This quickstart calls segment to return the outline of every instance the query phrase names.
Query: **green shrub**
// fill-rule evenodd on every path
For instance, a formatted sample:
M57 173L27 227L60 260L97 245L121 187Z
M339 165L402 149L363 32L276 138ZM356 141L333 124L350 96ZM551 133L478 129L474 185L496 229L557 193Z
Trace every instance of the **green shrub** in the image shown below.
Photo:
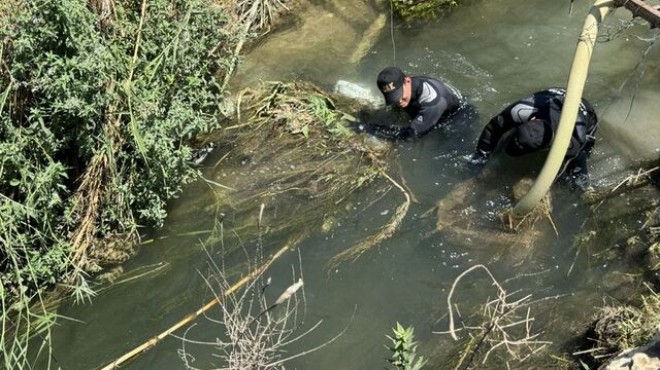
M17 314L22 316L29 300L45 287L64 280L75 270L73 265L89 267L83 263L89 244L108 235L134 234L138 225L151 226L161 225L166 216L166 201L180 193L182 186L196 178L198 172L188 163L196 138L218 127L217 111L223 95L216 78L223 78L235 40L226 29L227 19L222 9L209 0L90 1L76 0L27 0L12 3L11 14L0 14L0 99L0 269L3 322L10 320L10 307L18 307ZM13 365L21 368L26 355L21 346L10 348L3 331L0 351L13 358ZM79 286L86 287L84 280L78 279ZM102 7L113 5L113 12Z

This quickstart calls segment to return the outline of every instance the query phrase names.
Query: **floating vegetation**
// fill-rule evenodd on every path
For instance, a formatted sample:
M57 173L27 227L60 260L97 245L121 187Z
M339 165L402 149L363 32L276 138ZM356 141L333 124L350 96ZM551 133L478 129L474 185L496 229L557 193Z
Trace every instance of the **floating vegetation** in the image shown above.
M552 209L551 198L551 194L548 192L541 200L533 210L524 216L518 219L514 218L510 213L505 216L508 220L508 228L513 231L529 230L534 229L537 222L544 218L546 218L551 224L556 234L559 234L551 215ZM524 178L514 184L512 191L512 197L515 203L519 201L529 192L535 182L530 178Z
M612 289L625 290L627 299L604 307L595 316L588 330L580 339L582 345L574 354L579 361L595 368L627 349L647 345L653 336L657 335L660 322L660 295L644 282L645 287L640 287L642 281L638 278L641 270L642 275L653 280L650 284L657 284L658 259L658 251L660 216L660 200L658 196L657 173L660 164L657 160L644 168L637 170L620 182L584 193L582 198L585 203L591 207L592 215L585 221L582 234L575 239L576 256L585 249L588 258L606 264L611 262L624 263L632 270L636 277L632 279L624 279ZM617 281L616 274L609 274L607 280ZM613 223L617 225L616 231L612 227Z
M654 232L660 223L660 202L658 186L654 184L652 176L657 175L659 167L657 161L644 169L635 170L634 173L617 183L586 192L582 196L582 200L590 207L592 214L584 223L584 229L574 244L577 253L584 249L593 251L591 258L596 258L602 261L618 260L624 257L639 259L640 255L648 260L633 261L633 265L647 264L648 272L657 269L657 264L653 262L652 245L658 241L658 233ZM611 228L612 224L618 224L617 229ZM616 245L625 246L624 248L612 248Z
M370 184L385 172L390 144L368 145L369 138L355 134L345 124L354 118L345 112L357 111L362 106L357 101L328 93L309 83L264 82L256 88L243 90L236 95L236 119L214 134L210 140L231 145L220 144L216 162L209 160L210 171L206 176L211 192L191 202L191 207L184 211L197 213L201 210L212 217L221 213L225 227L243 239L255 237L257 228L254 213L264 203L262 231L271 239L273 234L294 234L313 229L330 232L334 223L326 221L341 219L344 213L354 209L350 199L356 191ZM378 234L370 238L372 246L392 235L396 226L388 225ZM407 201L396 214L393 223L398 224L407 210ZM221 240L206 240L204 245L211 246ZM225 246L225 254L238 248ZM337 210L336 204L346 203L342 210Z
M479 264L471 267L461 273L454 281L447 297L448 325L448 332L432 332L436 334L450 334L455 341L461 340L457 333L461 332L464 345L462 352L457 364L452 368L464 370L475 368L483 367L492 354L495 358L497 351L504 360L508 369L512 368L514 363L522 363L528 360L535 354L552 343L541 339L544 330L534 328L535 318L532 314L531 307L543 302L560 298L560 296L548 297L533 299L531 294L524 294L520 290L508 292L502 284L498 282L486 266ZM488 296L481 312L466 316L460 313L459 306L452 298L461 279L476 269L484 270L492 282L492 286L496 287L496 294ZM460 319L460 327L455 326L455 317Z
M605 306L596 314L585 336L585 348L575 353L584 362L597 366L626 350L647 345L651 342L657 342L658 328L660 328L660 295L649 288L649 293L641 298L641 302L635 306L627 305Z
M402 192L405 197L405 201L397 209L390 221L386 224L376 233L367 237L350 248L338 254L331 259L329 263L329 271L335 268L341 263L347 261L353 261L360 257L365 252L378 245L383 241L391 237L396 231L406 215L411 202L411 197L406 190L383 171L382 175L390 181Z
M393 10L405 20L422 19L429 19L438 17L447 13L454 7L458 6L458 0L392 0Z

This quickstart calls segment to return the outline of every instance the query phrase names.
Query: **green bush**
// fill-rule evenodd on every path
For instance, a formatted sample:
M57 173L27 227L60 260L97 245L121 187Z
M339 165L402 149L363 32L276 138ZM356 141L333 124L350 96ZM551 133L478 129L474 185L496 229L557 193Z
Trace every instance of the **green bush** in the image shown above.
M198 173L189 163L195 139L219 126L217 112L223 95L217 79L223 77L235 41L226 29L227 19L222 9L209 0L151 0L147 1L117 0L25 0L12 7L12 14L0 14L4 27L0 27L0 262L2 320L10 320L12 306L21 311L32 297L45 287L64 280L75 270L72 265L90 242L108 235L133 234L139 225L159 226L166 217L166 201L179 194L183 185L195 179ZM12 365L19 367L25 351L19 346ZM0 351L7 354L15 349L9 348L3 331Z

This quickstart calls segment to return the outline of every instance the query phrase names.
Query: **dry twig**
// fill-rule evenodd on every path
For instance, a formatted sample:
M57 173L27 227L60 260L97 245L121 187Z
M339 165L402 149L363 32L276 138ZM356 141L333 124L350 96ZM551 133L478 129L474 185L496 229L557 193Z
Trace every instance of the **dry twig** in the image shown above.
M513 359L522 362L552 342L539 340L540 332L533 332L532 327L534 319L531 315L530 305L543 300L532 301L530 294L511 302L513 296L520 292L508 293L493 276L487 267L483 265L475 265L463 272L456 278L448 295L447 302L449 321L449 330L445 332L433 332L437 334L450 334L454 340L458 340L457 332L462 330L468 333L471 338L465 349L464 353L455 369L468 369L474 361L477 354L484 345L489 346L481 361L483 365L492 353L499 348L504 348L509 356ZM463 328L455 329L454 312L459 307L452 304L452 298L457 285L462 278L476 269L483 269L488 274L497 290L496 298L486 302L483 312L486 321L478 326L463 326ZM518 315L519 309L526 309L524 315ZM474 336L474 331L479 334Z

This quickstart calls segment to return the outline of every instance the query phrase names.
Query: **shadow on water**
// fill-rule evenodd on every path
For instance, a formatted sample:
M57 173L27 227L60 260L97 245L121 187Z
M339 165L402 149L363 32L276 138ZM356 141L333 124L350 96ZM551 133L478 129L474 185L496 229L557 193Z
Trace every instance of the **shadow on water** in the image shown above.
M356 65L346 63L362 34L388 7L379 1L319 0L311 2L296 25L271 35L248 55L235 80L238 88L261 80L307 80L329 89L341 78L369 87L375 95L374 79L381 67L395 63L411 73L438 77L459 88L473 103L476 109L417 141L392 144L396 155L390 167L392 174L406 186L415 198L402 225L392 237L354 261L328 271L327 262L335 255L383 225L402 201L401 192L389 191L365 209L363 202L372 194L358 193L346 203L356 212L336 222L329 231L313 230L300 247L307 295L307 322L323 321L323 325L290 350L305 350L327 340L348 325L348 331L332 345L293 362L291 369L382 369L390 353L383 346L396 321L415 327L421 354L432 360L433 368L443 368L458 346L448 336L431 333L447 330L447 296L455 277L473 265L484 264L507 290L549 299L533 306L534 324L555 350L581 326L603 299L624 299L628 291L624 284L637 272L621 260L601 258L617 241L617 232L604 236L600 250L582 250L577 242L590 213L576 195L559 186L552 187L553 225L542 220L528 248L512 248L489 238L453 237L435 231L437 220L433 208L436 202L461 187L475 175L465 168L464 157L472 151L483 124L508 103L544 87L565 85L577 35L591 2L577 0L569 17L568 2L470 1L445 18L414 29L388 23L373 40L372 47ZM62 306L60 313L81 322L63 322L55 331L55 355L63 369L91 369L110 361L164 329L204 304L210 295L202 277L208 270L208 259L201 246L222 217L208 186L194 183L172 206L166 229L153 231L154 242L141 247L138 256L124 267L126 272L152 265L150 277L124 282L101 292L91 305ZM598 45L584 95L603 113L602 131L591 162L595 184L613 183L626 175L621 172L631 163L631 156L622 153L618 140L621 90L640 58L646 42L623 36ZM490 180L468 187L464 211L484 224L501 225L498 213L510 205L510 186L522 176L534 177L542 158L526 158L525 163L497 157L489 165L496 173ZM463 279L454 298L466 325L480 326L474 313L496 292L487 274L476 273ZM184 367L177 355L181 342L172 336L124 368L137 369L178 369ZM273 266L269 274L285 287L298 257L293 254ZM611 230L629 230L640 215L619 219L611 217ZM213 338L217 325L202 319L194 329L200 336ZM227 243L251 244L226 226L223 237ZM626 14L618 13L605 23L611 30L618 28ZM207 243L211 256L220 256L222 242ZM635 111L656 109L644 99L657 96L650 90L639 98L648 103ZM245 262L240 252L225 262L228 266ZM283 240L265 240L267 250L275 250ZM214 359L205 357L197 366L211 369ZM507 368L495 359L488 368ZM241 172L239 160L235 167L222 170ZM643 25L628 31L643 34ZM601 223L598 233L605 233L607 227ZM216 170L210 167L205 170L211 177ZM547 365L549 350L541 356ZM657 82L644 84L658 90Z

